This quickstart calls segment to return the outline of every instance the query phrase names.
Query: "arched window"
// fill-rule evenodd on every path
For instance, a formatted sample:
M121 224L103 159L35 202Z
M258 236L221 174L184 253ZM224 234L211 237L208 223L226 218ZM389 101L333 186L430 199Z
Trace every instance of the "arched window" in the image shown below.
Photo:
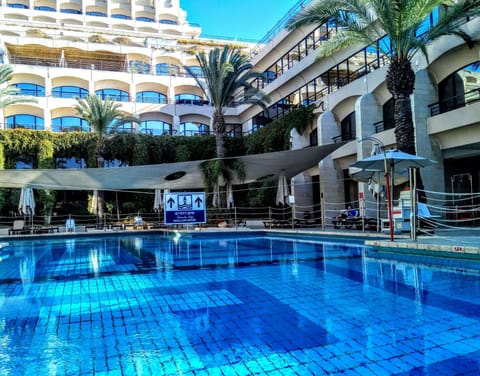
M202 123L196 122L186 122L180 124L180 134L186 136L201 135L205 135L209 134L209 129L208 125Z
M154 22L154 19L153 18L145 17L136 17L137 22L138 21L147 22L152 22L150 23Z
M88 90L85 89L80 87L74 86L59 86L52 89L52 96L58 98L86 98L88 95Z
M127 92L122 90L117 89L108 88L106 89L96 90L96 95L100 96L100 97L105 100L108 96L111 100L122 102L128 102L129 100L129 96Z
M81 14L83 13L79 10L74 9L70 9L66 8L67 9L62 9L61 8L60 13L77 14Z
M160 22L158 23L163 24L174 25L178 25L178 22L173 20L163 19L158 21Z
M203 72L200 66L189 66L189 70L192 71L193 75L196 77L203 77ZM191 76L190 73L189 75Z
M146 121L142 121L140 124L139 132L154 135L171 135L172 133L172 125L169 123L157 120L150 120Z
M145 91L141 92L136 93L136 101L139 103L148 103L163 104L167 103L167 97L163 94L158 92L152 91Z
M122 14L112 14L112 18L120 19L131 20L131 16L126 15Z
M39 85L30 83L18 83L11 86L18 88L20 90L19 91L17 95L26 95L38 97L44 97L45 95L45 90L44 86Z
M133 60L129 62L129 71L135 73L146 74L150 74L150 65L147 63L142 62L144 61Z
M179 69L178 66L172 64L162 63L156 65L156 75L160 75L164 76L175 75L179 73Z
M11 3L7 5L8 7L22 9L28 9L28 6L23 4L13 3Z
M88 122L78 117L70 116L63 116L65 117L60 117L52 119L52 130L55 132L64 132L73 131L86 132L90 132L90 127Z
M36 130L44 130L44 119L33 115L25 114L16 114L18 115L13 115L5 118L6 123L6 127L11 129L16 128L22 128Z
M87 10L86 15L91 16L103 17L107 17L107 14L103 12L95 11L88 11Z
M208 104L208 101L204 101L200 96L194 94L184 93L183 94L179 94L175 95L175 103L178 104L184 104L199 105Z
M34 9L37 10L43 11L54 12L56 11L55 8L47 6L35 6Z

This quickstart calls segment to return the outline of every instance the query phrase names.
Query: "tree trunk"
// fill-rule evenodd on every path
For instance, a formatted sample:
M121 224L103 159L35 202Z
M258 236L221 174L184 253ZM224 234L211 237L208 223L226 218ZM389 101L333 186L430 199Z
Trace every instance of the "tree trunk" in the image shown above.
M213 126L215 134L217 158L224 158L225 154L223 138L225 130L225 126L223 113L221 111L215 110L213 117Z
M412 154L416 154L415 139L415 135L412 115L410 95L414 92L415 74L408 59L399 59L394 56L391 61L387 73L386 80L387 88L394 98L394 118L396 142L399 150Z
M104 197L104 191L100 190L98 190L97 209L97 226L98 226L102 227L105 208ZM104 158L101 156L97 156L97 167L100 168L104 168Z

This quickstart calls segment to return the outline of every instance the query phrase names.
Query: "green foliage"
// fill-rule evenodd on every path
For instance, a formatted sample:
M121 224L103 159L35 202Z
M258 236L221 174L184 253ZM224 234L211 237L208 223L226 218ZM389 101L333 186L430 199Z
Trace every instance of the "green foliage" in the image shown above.
M295 128L301 135L311 125L314 118L313 111L315 107L312 105L308 107L301 107L292 111L285 116L270 123L257 131L246 136L245 141L246 154L258 154L268 152L281 151L290 149L290 131Z

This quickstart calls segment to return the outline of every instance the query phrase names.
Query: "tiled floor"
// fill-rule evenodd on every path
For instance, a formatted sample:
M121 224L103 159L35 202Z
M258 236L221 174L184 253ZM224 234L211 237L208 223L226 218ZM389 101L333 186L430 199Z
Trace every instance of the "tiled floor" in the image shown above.
M18 246L11 256L0 263L0 375L318 375L331 374L354 375L475 375L480 373L480 274L452 269L430 268L407 261L385 260L361 256L362 248L354 245L350 251L344 245L304 243L273 239L233 239L173 242L163 243L152 235L142 237L114 238L98 243L89 239L66 245L59 240L54 244L34 244Z

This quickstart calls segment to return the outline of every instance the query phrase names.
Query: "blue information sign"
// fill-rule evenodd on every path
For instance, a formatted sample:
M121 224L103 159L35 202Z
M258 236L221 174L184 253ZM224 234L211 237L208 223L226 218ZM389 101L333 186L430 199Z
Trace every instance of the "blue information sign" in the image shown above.
M192 192L188 193L182 192L184 193L168 193L164 195L165 215L164 220L166 225L173 224L193 224L206 223L206 217L205 194L204 192Z

